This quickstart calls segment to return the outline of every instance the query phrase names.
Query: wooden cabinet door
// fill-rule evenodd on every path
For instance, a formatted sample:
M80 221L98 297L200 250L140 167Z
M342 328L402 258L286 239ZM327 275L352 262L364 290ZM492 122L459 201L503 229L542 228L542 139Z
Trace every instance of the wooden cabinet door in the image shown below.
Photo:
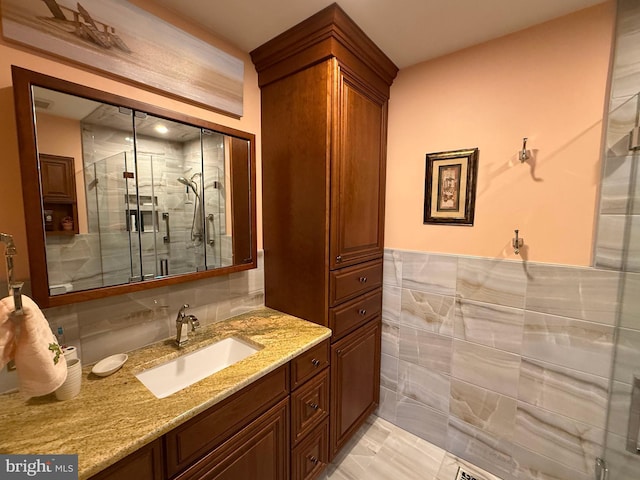
M74 159L70 157L65 157L41 154L39 157L40 163L42 186L42 194L45 202L53 202L57 201L66 202L75 202L76 198L74 170Z
M331 420L330 449L332 459L335 455L375 409L379 401L380 368L381 316L376 318L335 343L331 346Z
M280 480L289 480L290 447L289 442L289 402L287 398L276 405L223 444L176 478L176 480L237 480L241 479Z
M334 139L331 170L331 229L330 268L333 269L381 257L383 253L384 192L386 170L386 99L338 68L336 103L334 107Z
M120 480L124 479L147 480L161 480L165 479L162 461L162 446L161 439L158 439L143 447L96 475L90 478L90 480Z

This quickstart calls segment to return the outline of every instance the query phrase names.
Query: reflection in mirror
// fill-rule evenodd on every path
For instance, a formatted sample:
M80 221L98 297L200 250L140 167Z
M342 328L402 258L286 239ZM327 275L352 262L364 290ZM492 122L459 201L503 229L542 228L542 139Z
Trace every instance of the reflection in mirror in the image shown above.
M171 119L171 114L158 108L81 87L82 95L71 94L74 85L14 67L17 110L21 107L19 78L36 76L39 81L30 81L29 101L33 103L34 158L30 160L28 149L23 149L22 162L38 162L40 177L38 204L42 206L40 231L44 242L47 302L39 299L43 306L66 303L91 298L126 292L127 287L150 283L154 286L219 274L255 267L255 180L252 135L178 115ZM31 263L37 260L39 253L34 251L30 234L29 243ZM33 182L25 182L23 173L24 190L33 189ZM73 292L84 292L84 297L73 300ZM28 209L30 192L25 191L25 209ZM36 280L32 269L32 282L36 296ZM21 143L29 136L20 131ZM121 286L115 290L103 288Z

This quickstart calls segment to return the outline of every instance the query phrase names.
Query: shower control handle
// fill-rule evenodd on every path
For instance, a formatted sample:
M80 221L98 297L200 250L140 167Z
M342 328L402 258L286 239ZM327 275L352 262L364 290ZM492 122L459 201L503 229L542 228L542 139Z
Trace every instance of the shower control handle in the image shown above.
M208 216L207 214L207 225L206 223L207 229L206 233L207 235L207 244L211 246L215 245L214 228L214 216L213 214L209 214Z
M166 225L166 234L163 238L163 242L166 244L170 243L170 224L169 213L167 212L163 212L162 214L162 218Z
M640 454L640 377L634 376L633 381L630 406L629 411L629 418L628 422L626 447L628 452L635 454Z

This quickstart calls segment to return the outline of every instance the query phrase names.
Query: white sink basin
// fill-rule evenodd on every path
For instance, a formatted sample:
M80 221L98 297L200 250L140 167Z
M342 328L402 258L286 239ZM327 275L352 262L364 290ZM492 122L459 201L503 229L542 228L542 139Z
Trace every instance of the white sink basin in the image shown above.
M138 373L136 377L158 398L164 398L205 378L244 359L261 350L234 336L220 341L157 366Z

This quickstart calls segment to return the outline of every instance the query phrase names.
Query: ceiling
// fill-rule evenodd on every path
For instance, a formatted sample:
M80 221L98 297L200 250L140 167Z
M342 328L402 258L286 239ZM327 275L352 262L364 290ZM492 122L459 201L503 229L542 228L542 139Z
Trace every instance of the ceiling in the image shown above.
M531 26L602 2L604 0L337 0L340 6L391 59L398 67L402 68L526 28ZM204 2L200 0L155 0L153 1L204 27L246 52L250 51L332 3L335 0L228 0L220 2Z

